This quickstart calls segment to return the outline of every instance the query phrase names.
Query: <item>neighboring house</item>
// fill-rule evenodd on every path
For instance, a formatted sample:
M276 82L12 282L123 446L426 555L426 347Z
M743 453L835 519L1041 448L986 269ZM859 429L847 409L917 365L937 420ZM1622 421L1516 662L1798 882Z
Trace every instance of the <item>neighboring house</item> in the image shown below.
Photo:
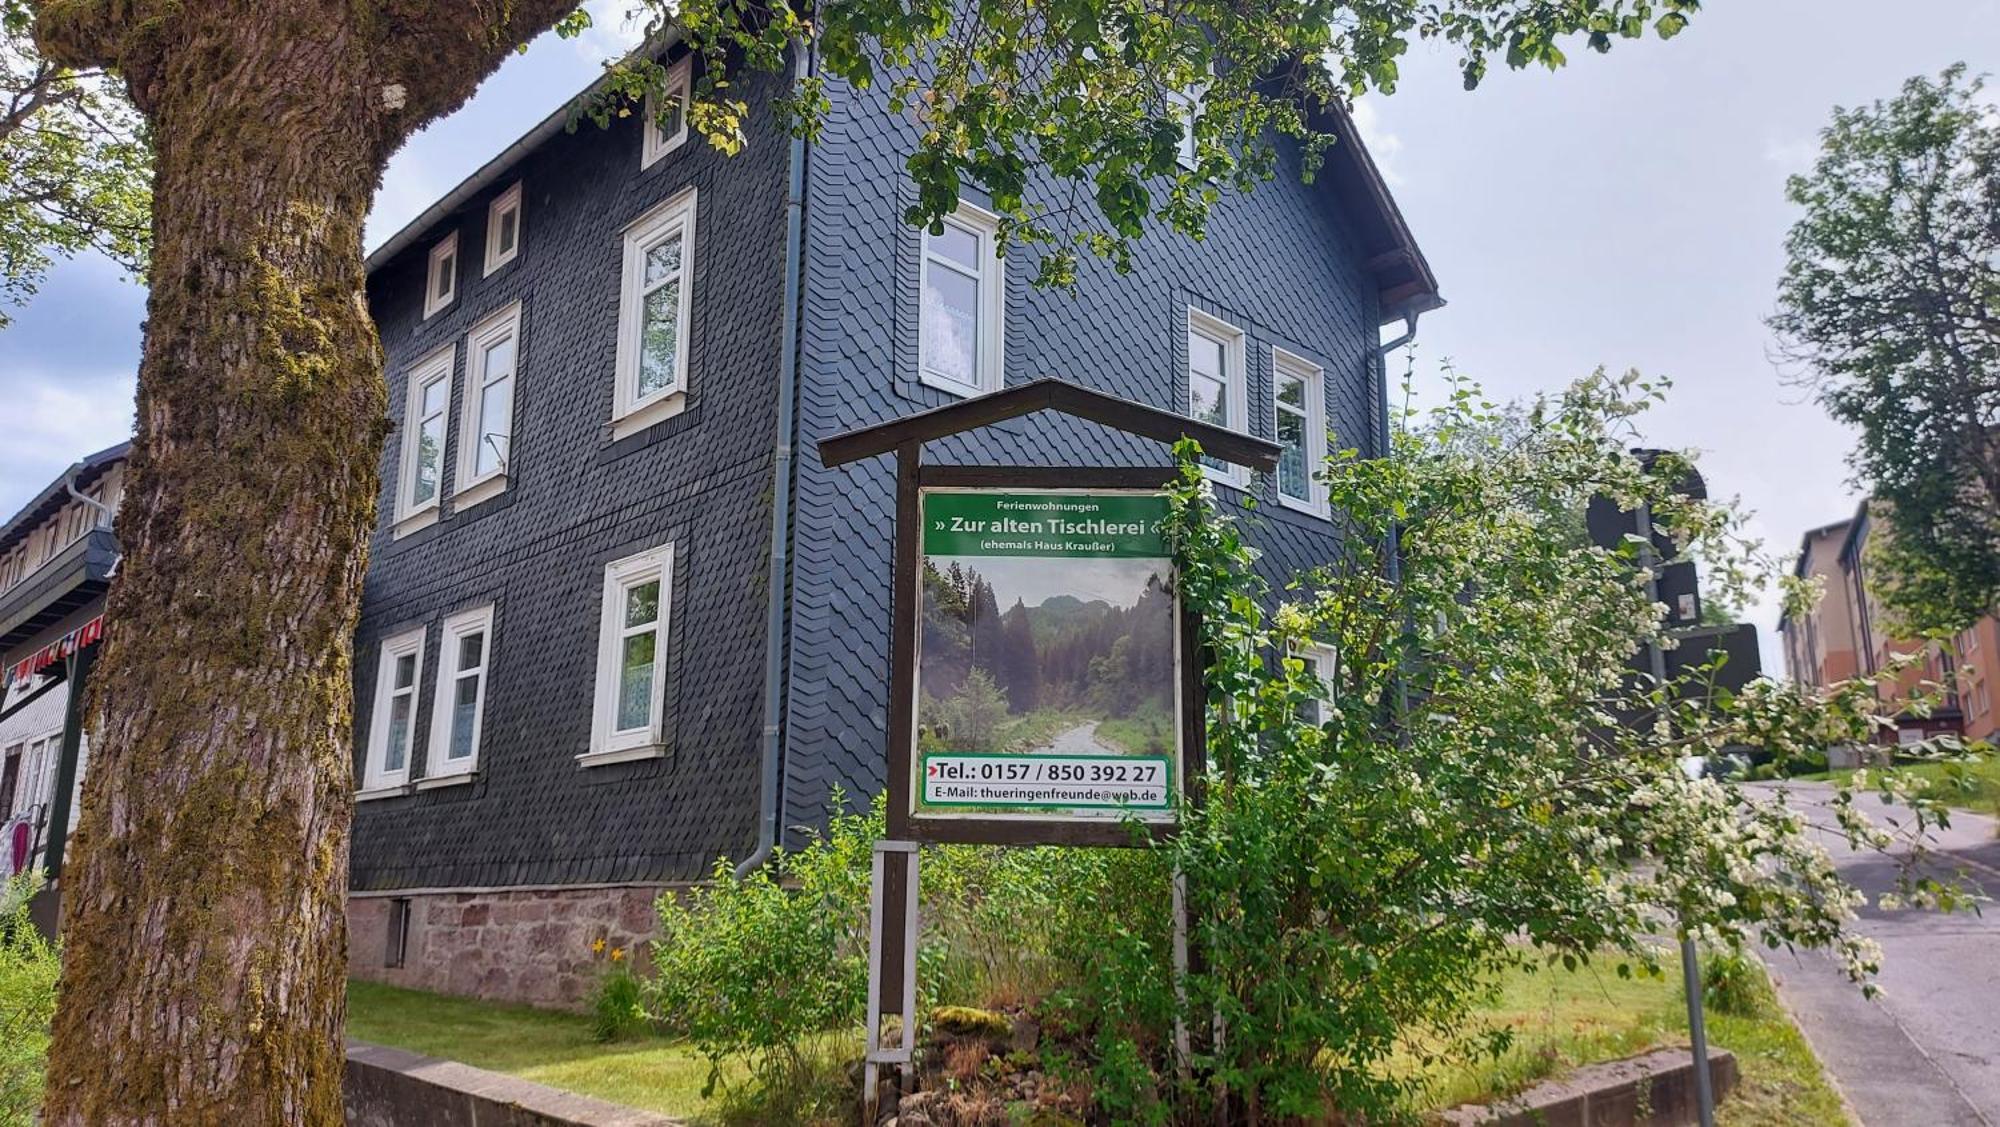
M1314 466L1332 442L1381 451L1387 423L1377 329L1441 305L1431 273L1346 117L1321 119L1342 138L1311 185L1288 142L1273 181L1219 205L1200 244L1157 230L1139 246L1129 275L1092 263L1073 294L1032 289L1033 261L996 256L994 220L971 193L937 236L904 225L914 125L884 109L885 93L828 86L835 109L812 144L792 140L772 112L787 80L746 74L731 91L750 102L746 150L733 159L640 116L568 132L560 111L503 152L368 257L370 304L385 347L392 422L355 659L355 816L349 913L355 974L454 992L546 1002L574 1001L586 989L590 938L625 943L651 933L659 890L705 877L720 856L740 863L822 821L836 791L857 804L882 787L888 684L892 470L887 459L829 471L815 452L821 438L1039 377L1056 376L1288 444L1276 478L1217 474L1225 498L1258 497L1252 532L1272 578L1330 557L1338 548ZM1167 464L1165 448L1073 420L1030 417L936 444L932 461L987 464ZM683 91L691 61L668 55Z
M121 499L128 442L77 461L0 528L0 876L30 866L59 871L61 844L78 817L78 796L88 742L69 706L73 688L85 675L102 631L105 592L120 555L110 524Z
M1952 648L1896 636L1871 585L1868 549L1871 537L1878 534L1875 505L1864 499L1853 517L1805 533L1793 574L1823 581L1819 604L1800 615L1786 614L1780 621L1788 670L1795 681L1819 687L1854 677L1872 677L1902 654L1922 653L1919 662L1880 690L1885 702L1897 708L1897 727L1880 735L1880 743L1910 744L1940 733L1990 739L1997 728L1987 674L1977 667L2000 651L2000 635L1990 617L1963 634ZM1925 716L1900 706L1926 684L1946 687L1942 700Z

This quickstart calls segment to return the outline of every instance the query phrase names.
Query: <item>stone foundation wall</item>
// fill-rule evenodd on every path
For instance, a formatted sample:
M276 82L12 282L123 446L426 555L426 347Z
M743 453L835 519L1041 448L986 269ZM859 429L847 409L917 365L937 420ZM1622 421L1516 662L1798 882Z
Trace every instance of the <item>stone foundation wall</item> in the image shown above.
M453 995L579 1010L615 952L644 970L643 944L657 934L658 921L653 905L668 885L418 892L405 897L392 893L355 894L347 900L351 975L365 980ZM394 899L409 900L408 927L401 967L385 966Z

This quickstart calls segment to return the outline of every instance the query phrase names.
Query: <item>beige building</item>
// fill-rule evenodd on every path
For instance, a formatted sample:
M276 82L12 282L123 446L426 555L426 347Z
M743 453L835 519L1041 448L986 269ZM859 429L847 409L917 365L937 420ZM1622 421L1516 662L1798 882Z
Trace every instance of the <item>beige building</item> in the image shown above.
M1989 616L1945 645L1895 637L1870 586L1868 548L1871 536L1877 535L1877 508L1864 500L1851 518L1808 531L1803 537L1793 574L1823 580L1820 604L1801 615L1784 617L1779 624L1788 671L1793 680L1812 685L1825 685L1858 676L1873 676L1901 654L1923 651L1922 661L1881 692L1891 704L1916 696L1924 682L1948 687L1942 702L1927 717L1900 710L1896 732L1882 735L1882 742L1912 743L1935 734L1950 733L1973 739L1993 739L1999 726L1989 667L2000 660L2000 624Z

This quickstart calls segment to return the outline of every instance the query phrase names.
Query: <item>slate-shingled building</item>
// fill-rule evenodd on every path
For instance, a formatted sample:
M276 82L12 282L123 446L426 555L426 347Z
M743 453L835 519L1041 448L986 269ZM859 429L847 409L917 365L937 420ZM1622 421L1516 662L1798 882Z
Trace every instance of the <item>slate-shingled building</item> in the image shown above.
M559 1003L581 995L596 936L621 945L648 933L659 889L704 877L719 856L755 860L777 830L819 821L836 786L855 800L881 787L889 662L891 465L822 468L814 451L820 438L1003 386L1052 375L1294 444L1297 456L1277 477L1232 482L1260 497L1257 535L1273 573L1327 556L1333 541L1308 465L1329 429L1341 444L1379 450L1385 424L1377 329L1441 305L1431 273L1347 119L1317 183L1304 185L1290 145L1274 182L1218 207L1202 244L1161 232L1144 239L1129 275L1091 264L1074 296L1030 288L1032 264L995 257L992 219L970 195L939 237L900 222L915 193L902 167L915 131L883 108L883 94L829 86L835 109L816 143L794 142L771 111L788 78L746 75L736 89L751 102L748 146L734 159L640 117L569 132L561 111L498 156L369 256L369 297L386 352L392 423L356 655L356 805L350 909L355 974L457 993ZM1028 418L938 445L934 460L976 463L1164 464L1162 448L1075 422Z

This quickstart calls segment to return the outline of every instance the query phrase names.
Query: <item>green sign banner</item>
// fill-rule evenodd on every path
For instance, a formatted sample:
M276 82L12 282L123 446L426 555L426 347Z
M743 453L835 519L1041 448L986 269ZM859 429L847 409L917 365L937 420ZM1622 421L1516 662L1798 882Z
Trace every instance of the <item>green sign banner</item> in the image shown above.
M1170 553L1162 530L1169 504L1163 495L1138 493L1037 493L925 491L922 506L925 554L933 556L1032 557L1117 559L1169 557Z

